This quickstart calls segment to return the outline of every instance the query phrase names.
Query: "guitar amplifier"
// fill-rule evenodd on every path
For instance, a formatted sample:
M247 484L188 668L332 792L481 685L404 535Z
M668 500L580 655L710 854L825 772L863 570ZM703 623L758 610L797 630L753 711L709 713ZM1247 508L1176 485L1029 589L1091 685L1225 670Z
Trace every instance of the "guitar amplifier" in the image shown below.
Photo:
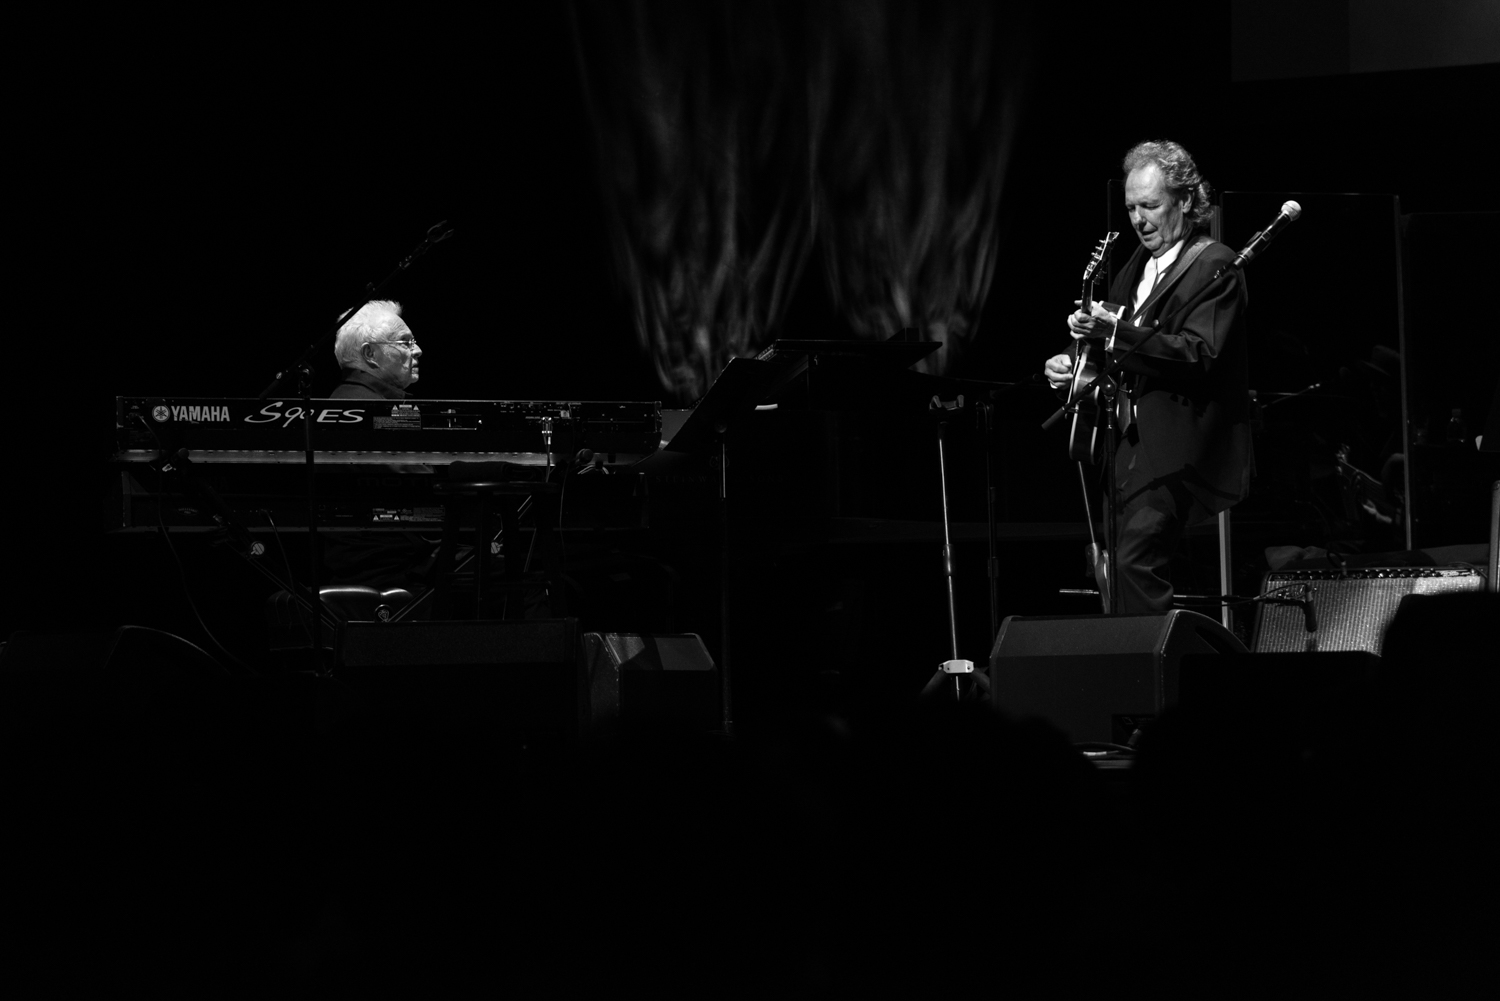
M1280 594L1296 598L1310 590L1316 629L1308 631L1304 609L1295 605L1261 605L1252 644L1253 652L1363 651L1380 655L1386 631L1403 596L1410 594L1438 594L1484 590L1484 574L1470 568L1440 567L1376 567L1358 569L1273 571L1264 577L1261 596Z

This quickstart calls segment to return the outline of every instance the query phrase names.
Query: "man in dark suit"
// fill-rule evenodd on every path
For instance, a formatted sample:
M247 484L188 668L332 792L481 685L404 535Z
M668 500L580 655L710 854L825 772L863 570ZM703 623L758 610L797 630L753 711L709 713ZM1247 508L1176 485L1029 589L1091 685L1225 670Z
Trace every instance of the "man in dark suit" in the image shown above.
M1212 276L1236 255L1205 233L1212 214L1210 190L1187 151L1172 141L1138 143L1124 158L1126 209L1141 244L1110 288L1110 303L1094 303L1091 312L1075 311L1066 320L1073 338L1106 338L1113 357L1140 343L1141 347L1126 361L1116 471L1116 506L1119 534L1115 580L1124 613L1159 612L1172 608L1173 591L1164 571L1185 530L1244 498L1252 468L1247 346L1243 320L1247 298L1243 275L1233 267L1215 284ZM1066 389L1072 370L1072 357L1063 353L1046 361L1044 373L1054 387Z

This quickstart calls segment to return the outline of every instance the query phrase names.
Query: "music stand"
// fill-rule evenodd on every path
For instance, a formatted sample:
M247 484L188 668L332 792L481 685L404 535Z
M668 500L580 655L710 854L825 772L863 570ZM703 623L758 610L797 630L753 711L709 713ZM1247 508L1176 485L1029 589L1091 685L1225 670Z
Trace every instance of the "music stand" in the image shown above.
M844 356L878 360L903 369L937 351L941 344L936 341L910 341L891 339L876 341L834 339L803 339L781 338L768 345L757 357L762 361L779 361L784 358L813 355Z
M782 373L774 385L777 389L808 370L818 357L841 357L868 364L867 375L873 370L897 372L934 353L941 345L935 341L916 341L893 338L882 341L783 338L772 343L758 357L766 362L782 362ZM962 675L969 674L983 691L988 689L988 679L982 671L976 673L973 662L960 658L956 616L955 571L948 500L947 467L947 435L949 423L965 408L964 397L960 394L955 402L944 402L937 396L931 396L929 410L936 419L938 444L943 533L943 567L947 596L947 622L951 654L924 688L923 695L934 693L945 677L953 677L955 696L962 698ZM998 600L996 570L993 489L990 489L989 526L990 541L991 617L995 620ZM987 383L978 385L986 391L995 387ZM987 459L987 486L993 486L988 478L991 473Z
M730 527L727 498L728 431L752 412L783 376L782 366L752 359L736 358L731 360L679 430L658 452L634 464L631 471L651 473L664 472L706 455L718 466L717 491L719 506L721 599L720 612L720 669L722 725L725 736L733 736L733 720L731 696L730 613L729 607L731 574Z
M701 455L708 454L722 445L722 437L732 425L753 411L758 403L765 398L782 373L780 366L754 359L733 358L694 408L688 419L669 442L663 443L662 452ZM651 471L655 455L638 462L634 468L640 471Z
M807 376L807 389L809 400L815 395L811 372L823 362L835 362L843 368L846 383L858 384L866 394L884 378L898 376L913 364L938 350L940 343L933 341L909 341L892 338L882 341L835 339L802 339L782 338L773 342L762 351L758 359L776 365L782 375L768 392L775 393L803 375ZM828 383L834 386L840 385L837 378ZM830 409L842 409L836 401Z

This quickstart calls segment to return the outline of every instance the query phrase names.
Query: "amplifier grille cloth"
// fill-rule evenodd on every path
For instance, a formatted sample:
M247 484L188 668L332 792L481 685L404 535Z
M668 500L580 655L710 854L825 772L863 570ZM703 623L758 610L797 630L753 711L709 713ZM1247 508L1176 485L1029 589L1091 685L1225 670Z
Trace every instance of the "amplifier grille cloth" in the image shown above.
M1311 586L1318 630L1307 633L1303 609L1297 606L1261 605L1253 648L1255 652L1349 651L1382 652L1384 636L1402 597L1410 593L1433 594L1483 590L1484 577L1476 570L1453 568L1367 568L1343 573L1333 570L1271 572L1264 577L1262 596L1281 589L1287 597L1298 597L1303 584Z

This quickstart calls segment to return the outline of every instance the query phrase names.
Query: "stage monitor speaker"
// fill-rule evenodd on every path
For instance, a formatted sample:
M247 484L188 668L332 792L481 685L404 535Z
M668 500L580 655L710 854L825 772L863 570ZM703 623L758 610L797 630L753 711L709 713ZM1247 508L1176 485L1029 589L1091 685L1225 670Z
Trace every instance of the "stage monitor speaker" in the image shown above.
M1484 590L1484 576L1475 569L1457 567L1378 567L1342 570L1334 569L1274 571L1264 577L1261 596L1279 594L1295 598L1310 588L1315 628L1309 632L1304 608L1294 605L1261 605L1251 647L1257 653L1361 651L1381 655L1386 632L1403 597L1409 594L1441 594Z
M595 727L631 727L643 724L668 724L705 732L715 729L720 721L719 671L698 634L664 634L584 633L583 646L589 685L590 720Z
M385 715L474 720L506 732L544 740L573 739L587 720L587 694L576 618L516 621L484 620L397 622L345 622L340 627L335 675L364 697L366 705Z
M1246 654L1245 645L1214 620L1193 611L1174 610L1158 614L1115 616L1092 615L1082 616L1009 617L1003 622L989 661L994 705L1021 717L1040 716L1059 726L1075 742L1126 743L1134 732L1177 700L1178 660L1187 653Z

